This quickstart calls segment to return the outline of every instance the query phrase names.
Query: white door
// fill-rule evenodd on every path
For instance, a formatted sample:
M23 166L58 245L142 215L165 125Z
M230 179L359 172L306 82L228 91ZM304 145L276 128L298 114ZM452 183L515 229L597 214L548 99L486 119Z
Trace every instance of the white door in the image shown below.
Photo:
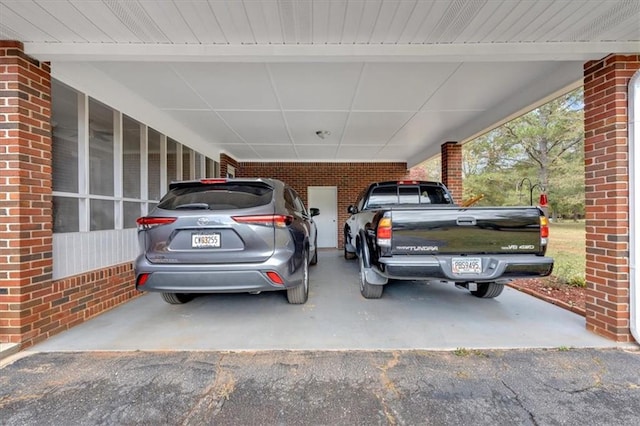
M320 208L320 215L314 217L313 219L317 226L318 232L318 248L337 248L337 234L338 230L337 217L337 187L319 186L310 186L308 189L308 207Z

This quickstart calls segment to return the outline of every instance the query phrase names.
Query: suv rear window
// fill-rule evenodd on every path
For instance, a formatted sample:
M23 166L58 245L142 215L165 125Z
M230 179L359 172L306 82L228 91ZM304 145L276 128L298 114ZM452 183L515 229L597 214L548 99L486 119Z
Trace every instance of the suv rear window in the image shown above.
M265 205L271 202L273 194L273 189L263 184L240 184L236 183L222 184L215 184L211 185L195 183L191 186L181 186L171 189L160 202L158 208L167 210L194 209L225 210L250 208Z

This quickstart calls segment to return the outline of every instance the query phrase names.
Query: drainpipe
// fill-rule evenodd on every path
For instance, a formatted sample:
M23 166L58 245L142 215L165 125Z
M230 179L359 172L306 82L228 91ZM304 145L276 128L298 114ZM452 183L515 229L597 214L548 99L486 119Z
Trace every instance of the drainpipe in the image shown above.
M640 343L640 300L640 272L638 268L640 261L640 251L636 241L639 234L636 230L640 222L640 209L636 207L640 199L640 185L639 181L640 177L636 172L636 167L640 166L636 160L636 145L640 143L640 71L637 71L630 81L628 92L629 114L628 123L629 135L628 139L629 143L629 242L630 300L629 304L630 314L630 331L636 342Z

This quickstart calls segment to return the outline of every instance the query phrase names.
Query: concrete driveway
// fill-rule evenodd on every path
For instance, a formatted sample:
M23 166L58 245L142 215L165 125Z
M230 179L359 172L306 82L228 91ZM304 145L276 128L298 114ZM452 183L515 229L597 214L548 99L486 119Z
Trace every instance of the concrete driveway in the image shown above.
M460 348L478 349L588 347L615 347L616 343L586 331L583 317L509 288L496 299L480 299L446 284L419 282L395 282L387 286L380 300L365 300L359 293L357 261L345 261L340 250L320 251L318 265L311 268L310 298L306 305L289 305L283 292L263 293L259 295L240 294L204 295L184 305L167 305L158 294L147 294L126 304L33 347L33 351L51 352L68 351L187 350L237 351L242 350L383 350L406 349L444 350Z
M511 424L623 425L640 423L640 353L635 345L621 346L585 331L584 318L509 288L496 300L481 300L447 285L419 283L395 283L387 287L381 300L365 300L359 294L356 262L346 262L339 251L323 251L318 266L312 269L312 291L307 305L288 305L284 293L204 296L182 306L166 305L156 293L144 296L0 362L0 425L100 425L123 424L193 425L211 424L228 425L410 425Z

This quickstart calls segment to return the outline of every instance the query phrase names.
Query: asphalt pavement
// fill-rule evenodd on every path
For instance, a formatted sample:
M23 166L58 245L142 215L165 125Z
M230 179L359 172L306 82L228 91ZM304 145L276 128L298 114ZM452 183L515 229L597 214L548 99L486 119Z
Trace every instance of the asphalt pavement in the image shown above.
M460 350L454 351L378 351L136 352L37 353L17 360L0 370L0 423L4 425L287 425L635 425L640 423L640 356L638 352L619 349Z
M637 345L620 345L586 331L583 317L509 288L495 300L482 300L444 283L390 283L381 300L365 300L359 295L356 263L343 260L340 251L321 251L319 265L311 269L311 295L306 305L288 305L283 293L202 296L180 307L164 303L158 294L145 295L19 353L0 360L0 425L285 425L515 425L640 425L640 352Z

